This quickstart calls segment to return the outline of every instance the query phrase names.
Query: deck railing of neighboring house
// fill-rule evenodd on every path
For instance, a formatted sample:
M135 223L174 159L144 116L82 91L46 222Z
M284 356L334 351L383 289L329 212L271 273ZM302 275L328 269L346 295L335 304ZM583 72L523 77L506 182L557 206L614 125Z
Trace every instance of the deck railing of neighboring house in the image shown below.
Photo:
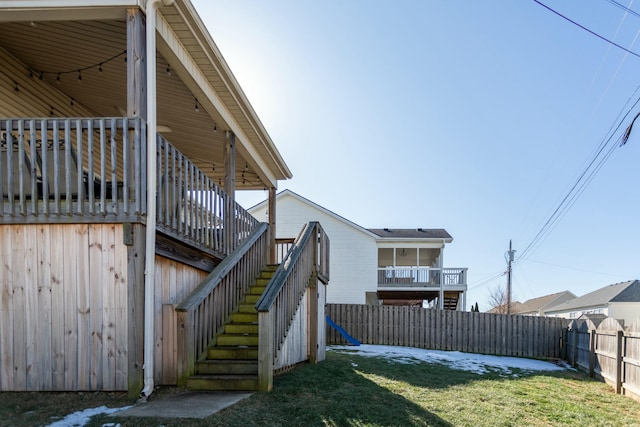
M195 290L176 307L178 315L178 374L179 382L194 374L196 361L203 355L211 341L220 330L234 309L242 299L266 265L269 239L267 224L262 223L227 257L221 262Z
M388 267L378 269L378 287L435 287L439 288L441 284L445 287L458 287L467 285L467 268L443 268L421 267Z
M318 328L304 324L308 317L310 322L317 322L317 298L318 292L314 289L310 292L309 306L300 320L301 324L296 329L303 336L295 336L284 345L299 310L303 303L303 299L308 288L317 286L318 280L327 285L329 278L329 239L318 221L306 224L293 246L276 271L267 288L256 305L259 315L259 381L261 390L271 390L274 370L306 360L308 353L317 351L317 346L308 344L318 340L317 334ZM287 354L281 354L285 346ZM303 346L303 352L296 351ZM297 358L290 354L297 354Z
M147 185L144 165L146 158L146 124L142 119L112 118L19 118L0 120L0 186L3 195L0 217L0 223L144 222L147 212L146 193ZM171 237L188 242L201 249L222 257L230 253L258 226L258 222L162 136L157 136L157 229Z

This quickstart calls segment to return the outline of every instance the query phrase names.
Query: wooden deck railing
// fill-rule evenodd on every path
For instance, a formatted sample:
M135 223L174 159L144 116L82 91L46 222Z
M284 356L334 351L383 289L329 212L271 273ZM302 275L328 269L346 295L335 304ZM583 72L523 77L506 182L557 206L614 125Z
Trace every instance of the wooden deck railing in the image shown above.
M0 208L0 223L145 222L147 211L146 201L147 185L144 165L147 150L145 121L139 119L117 118L18 118L0 120L0 186L3 196ZM158 135L156 147L157 157L157 229L168 236L184 241L220 257L228 255L259 225L257 221L162 136Z
M467 285L467 268L442 268L420 267L388 267L388 268L378 268L378 287L432 287L439 288L441 284L445 287L463 287Z
M206 352L207 347L237 305L248 291L252 284L266 265L268 249L268 225L263 223L258 226L235 250L232 254L225 258L193 292L175 308L178 314L178 375L179 381L183 381L194 373L196 361Z
M146 126L143 120L122 118L69 118L59 119L47 118L37 119L0 119L0 185L4 197L0 214L2 223L49 222L91 222L100 221L123 222L135 220L146 213L146 182L142 164L146 151Z
M318 222L309 222L303 229L285 258L276 271L266 290L256 305L259 315L259 377L260 389L267 391L271 389L275 369L303 361L309 356L307 349L311 352L317 351L317 345L308 346L309 342L317 342L318 336L307 337L306 334L317 334L318 328L309 327L305 324L299 328L303 335L291 340L286 351L298 355L291 357L281 354L285 340L291 328L297 313L304 302L304 298L307 288L316 286L318 280L327 285L329 278L329 239ZM307 314L317 313L317 293L314 289L310 296ZM297 351L296 347L304 347L304 351ZM306 316L300 321L305 322Z
M163 137L159 135L157 150L158 189L157 210L157 228L166 234L184 240L194 242L221 254L230 254L260 223L232 199L206 175Z

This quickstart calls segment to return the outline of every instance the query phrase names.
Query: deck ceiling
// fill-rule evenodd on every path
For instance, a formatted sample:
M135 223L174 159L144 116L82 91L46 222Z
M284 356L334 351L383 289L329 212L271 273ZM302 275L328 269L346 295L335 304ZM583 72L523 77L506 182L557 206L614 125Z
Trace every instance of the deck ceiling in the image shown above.
M207 84L224 104L227 112L220 112L181 64L167 60L161 51L171 54L168 47L159 40L157 65L157 120L159 132L219 184L224 182L223 157L225 131L236 126L249 141L237 142L236 185L238 189L262 189L272 186L275 180L289 179L291 175L223 60L216 63L211 53L194 32L194 23L187 23L183 12L175 8L163 8L163 18L183 43ZM0 34L0 45L24 64L24 73L44 80L67 96L70 103L79 103L100 117L121 117L127 114L127 66L126 62L127 32L125 19L114 18L107 20L89 20L75 21L53 20L3 22ZM227 123L223 117L232 118L235 124ZM197 16L187 16L201 24ZM190 3L179 2L183 8ZM61 116L53 110L53 116ZM187 14L196 12L187 10Z

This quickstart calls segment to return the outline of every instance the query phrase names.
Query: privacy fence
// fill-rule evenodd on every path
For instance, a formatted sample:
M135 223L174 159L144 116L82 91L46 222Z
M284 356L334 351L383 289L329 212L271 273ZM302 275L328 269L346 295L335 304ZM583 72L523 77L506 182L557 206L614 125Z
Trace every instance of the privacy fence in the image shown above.
M364 344L395 345L444 350L449 350L496 355L541 358L560 358L563 353L563 332L567 327L568 319L483 313L428 309L416 307L344 304L327 304L326 314L349 334ZM334 329L327 328L327 344L345 344L346 340Z
M579 319L572 321L568 326L566 338L566 358L572 365L586 372L591 376L601 379L614 388L616 393L626 395L640 401L640 321L637 321L625 329L618 321L612 318L607 318L600 323L596 320L586 319Z

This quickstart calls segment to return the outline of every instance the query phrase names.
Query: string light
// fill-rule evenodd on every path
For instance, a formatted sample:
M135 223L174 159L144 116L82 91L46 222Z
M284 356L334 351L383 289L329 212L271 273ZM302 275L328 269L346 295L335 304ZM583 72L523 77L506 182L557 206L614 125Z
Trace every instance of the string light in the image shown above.
M50 113L49 111L50 116L53 116L54 114L54 110L53 106L50 106Z
M193 98L195 99L195 112L199 112L199 106L197 98Z
M61 83L62 75L67 74L77 73L79 82L83 81L82 80L82 72L93 69L97 69L100 75L103 73L103 66L112 61L124 55L125 63L126 61L126 50L125 50L107 59L81 68L57 71L39 70L29 67L27 67L29 73L29 77L33 78L36 73L41 81L47 75L56 75L56 82Z
M171 68L169 64L167 64L166 72L168 76L171 76L172 75Z
M215 121L214 123L214 128L213 126L214 132L217 132L217 125Z
M14 90L17 92L19 92L19 87L17 82L15 80L14 83Z

